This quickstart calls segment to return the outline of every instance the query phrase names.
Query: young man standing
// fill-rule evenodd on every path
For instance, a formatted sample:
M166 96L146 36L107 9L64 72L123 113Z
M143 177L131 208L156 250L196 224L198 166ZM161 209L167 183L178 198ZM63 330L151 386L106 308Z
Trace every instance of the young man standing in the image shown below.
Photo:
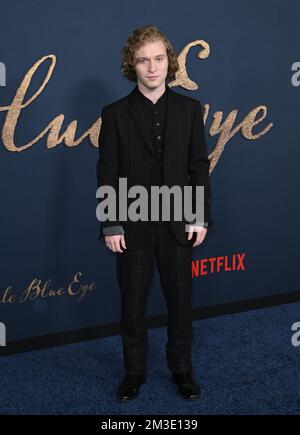
M145 382L148 347L148 336L144 317L148 290L152 277L155 258L168 311L168 340L166 344L167 363L172 375L172 380L176 385L181 396L188 400L200 398L200 387L193 378L191 358L192 324L191 308L192 284L191 267L193 247L200 245L206 236L207 228L213 224L210 217L209 161L207 156L202 113L199 101L172 91L166 82L174 80L175 74L179 67L176 55L166 35L154 26L145 26L134 30L123 49L121 70L125 77L137 83L129 95L104 107L102 111L102 122L99 140L100 155L97 166L98 186L112 186L118 195L119 178L126 178L128 189L133 186L144 186L150 194L151 186L193 186L193 203L195 202L195 186L204 186L204 222L178 221L171 216L169 221L163 221L160 213L158 221L109 220L101 222L101 233L99 238L104 237L106 246L117 255L117 278L121 293L121 333L123 348L125 375L118 389L118 400L129 400L138 396L140 385Z

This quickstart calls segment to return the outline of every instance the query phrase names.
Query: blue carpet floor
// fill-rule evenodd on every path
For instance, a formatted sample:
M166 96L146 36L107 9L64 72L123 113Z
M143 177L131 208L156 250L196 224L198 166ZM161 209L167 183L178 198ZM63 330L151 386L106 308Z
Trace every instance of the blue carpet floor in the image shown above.
M124 373L121 348L121 338L118 336L9 356L0 358L1 369L0 414L112 414L116 415L137 414L173 415L230 414L300 414L300 347L293 347L291 343L291 325L300 320L300 302L280 306L202 320L193 323L193 365L195 377L202 387L202 399L194 402L187 402L177 394L176 387L171 381L165 357L166 328L148 330L150 344L147 383L141 386L139 398L122 404L116 401L116 388Z

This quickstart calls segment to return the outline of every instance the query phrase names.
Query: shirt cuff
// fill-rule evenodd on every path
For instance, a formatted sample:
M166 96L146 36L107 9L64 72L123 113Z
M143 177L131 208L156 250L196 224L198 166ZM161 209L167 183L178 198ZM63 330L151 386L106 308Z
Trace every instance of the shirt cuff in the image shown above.
M192 222L188 224L186 224L185 228L187 229L184 231L189 232L191 226L199 227L203 227L208 228L209 226L208 222L204 222L204 223L202 222L201 224L196 222Z
M109 227L104 227L102 231L104 236L118 235L122 235L126 233L125 232L122 226L111 226Z

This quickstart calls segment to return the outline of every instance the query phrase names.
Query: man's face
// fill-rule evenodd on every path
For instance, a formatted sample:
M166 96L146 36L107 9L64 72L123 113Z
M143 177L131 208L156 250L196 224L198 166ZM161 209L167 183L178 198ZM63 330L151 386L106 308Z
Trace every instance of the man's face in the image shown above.
M164 43L160 40L153 42L148 42L146 43L136 51L135 55L137 62L135 66L135 70L137 75L137 80L145 86L150 89L154 89L159 87L165 80L167 75L168 69L168 59L166 49Z

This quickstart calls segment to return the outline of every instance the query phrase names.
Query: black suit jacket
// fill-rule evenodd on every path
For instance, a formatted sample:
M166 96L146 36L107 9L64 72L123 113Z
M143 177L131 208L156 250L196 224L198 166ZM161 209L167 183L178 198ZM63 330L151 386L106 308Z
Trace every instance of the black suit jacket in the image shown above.
M102 121L99 139L99 158L97 164L97 173L98 187L105 185L111 185L118 193L119 177L127 178L127 187L138 185L144 186L150 195L153 166L157 164L153 147L151 141L151 134L143 118L136 87L126 96L102 108ZM176 185L181 186L189 185L193 186L193 201L195 201L195 185L204 186L205 205L204 210L204 220L210 228L214 223L211 218L210 207L211 190L209 180L209 163L204 133L203 116L200 102L194 98L182 95L169 88L165 122L165 131L163 151L163 184L169 187ZM102 228L122 225L125 231L125 238L127 250L135 249L143 242L150 228L150 222L140 221L135 222L128 221L106 221L101 223L99 240L103 237ZM193 239L188 241L185 226L188 222L184 217L182 221L175 221L172 217L172 206L171 208L171 227L179 243L183 245L192 245ZM128 199L128 206L134 199Z

